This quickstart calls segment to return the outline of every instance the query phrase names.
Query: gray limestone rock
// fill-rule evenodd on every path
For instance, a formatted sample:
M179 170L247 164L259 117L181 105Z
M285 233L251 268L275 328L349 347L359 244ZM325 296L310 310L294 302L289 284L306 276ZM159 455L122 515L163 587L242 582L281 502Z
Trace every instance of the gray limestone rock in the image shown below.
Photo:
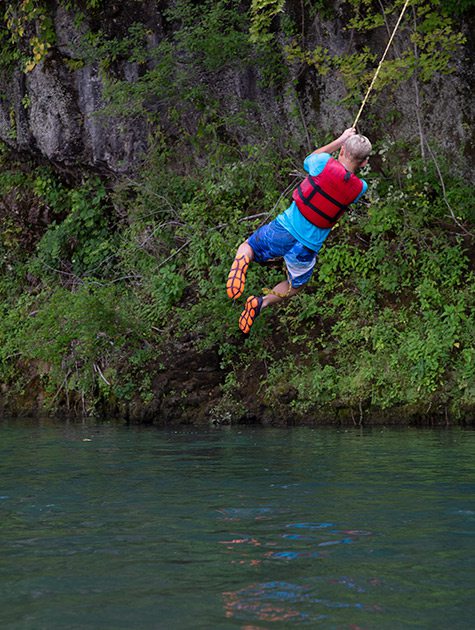
M83 152L82 131L82 117L78 104L71 75L62 63L53 56L39 63L26 77L26 91L31 104L28 111L29 129L39 151L50 160L54 162L63 162L66 166L81 160Z
M18 68L9 76L0 76L0 138L10 146L68 167L100 169L116 173L131 172L139 166L153 128L145 116L125 117L104 113L104 70L83 51L82 37L92 25L78 19L59 2L54 2L55 46L31 72L25 74ZM303 149L312 148L317 139L312 137L312 130L321 130L321 135L338 133L351 124L354 114L343 101L345 94L344 83L335 71L322 76L313 68L291 70L289 86L282 86L278 89L262 86L257 66L234 64L209 77L205 72L196 77L197 84L204 85L220 105L228 126L226 132L240 141L257 142L252 133L257 129L272 131L278 126L290 140L301 144ZM466 156L473 154L472 120L475 109L473 93L473 65L470 54L473 44L469 37L467 45L456 60L453 74L437 77L417 91L410 81L393 93L384 94L368 104L361 121L361 132L371 134L371 116L391 121L391 135L420 141L421 134L456 155L464 145ZM121 3L107 3L101 14L101 29L109 37L126 34L130 26L139 19L147 28L147 49L153 49L165 35L161 14L168 2L125 0ZM333 55L354 52L361 46L345 29L344 3L335 0L333 18L324 20L317 12L308 28L306 47L322 46ZM130 83L136 83L143 72L153 69L152 55L145 65L123 60L115 62L111 76ZM387 33L382 29L372 34L367 44L378 54L384 49ZM193 136L199 121L199 112L190 105L185 113L187 133ZM253 103L247 113L249 125L231 122L233 115L240 111L243 102ZM161 101L147 95L147 103L156 120L160 119ZM164 116L160 123L165 132L179 133L173 122ZM394 50L397 55L397 41Z

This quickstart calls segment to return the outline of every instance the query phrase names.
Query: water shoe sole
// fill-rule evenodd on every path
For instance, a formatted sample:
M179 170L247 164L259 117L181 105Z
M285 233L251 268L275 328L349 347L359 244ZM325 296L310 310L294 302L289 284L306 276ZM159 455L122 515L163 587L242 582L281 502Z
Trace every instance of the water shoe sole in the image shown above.
M239 327L242 332L247 335L249 333L254 322L261 310L263 298L261 297L250 296L246 301L244 309L241 314L239 320Z
M243 256L236 257L233 262L228 277L226 285L227 294L230 299L236 300L241 296L244 290L246 279L247 270L251 259L246 255L241 255Z

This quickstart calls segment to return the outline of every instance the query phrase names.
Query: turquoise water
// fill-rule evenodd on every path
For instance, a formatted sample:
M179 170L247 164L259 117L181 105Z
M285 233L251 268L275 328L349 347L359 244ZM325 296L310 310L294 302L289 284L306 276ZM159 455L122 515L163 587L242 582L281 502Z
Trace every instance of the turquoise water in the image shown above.
M78 628L241 629L312 627L335 629L474 628L475 434L472 430L371 430L235 428L173 430L125 427L112 424L92 425L6 421L0 424L0 628Z

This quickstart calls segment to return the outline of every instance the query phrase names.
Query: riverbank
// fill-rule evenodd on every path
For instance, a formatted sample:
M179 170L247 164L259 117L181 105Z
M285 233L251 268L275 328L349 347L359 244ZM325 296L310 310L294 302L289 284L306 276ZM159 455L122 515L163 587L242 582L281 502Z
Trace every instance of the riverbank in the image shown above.
M18 413L68 411L84 415L118 414L133 421L236 422L290 423L383 421L394 422L469 421L475 406L475 307L474 240L470 206L466 202L464 223L450 221L444 199L436 196L441 184L437 174L413 160L405 164L409 175L398 183L376 174L371 178L370 209L341 223L320 252L314 276L307 289L278 307L264 310L245 339L236 325L241 309L225 296L224 284L236 246L261 219L244 222L243 209L220 205L219 176L210 172L201 182L215 192L201 208L202 189L194 190L192 176L168 178L168 186L181 181L191 187L190 200L177 207L181 233L165 234L161 215L151 218L146 185L132 199L143 209L134 214L129 204L130 223L116 222L113 229L108 228L117 192L108 193L99 179L71 187L39 166L26 173L13 163L2 172L4 199L23 200L58 211L73 202L73 210L58 224L54 221L35 232L28 223L28 216L17 215L17 223L4 233L4 264L0 282L0 377L4 408ZM282 268L250 266L245 294L257 294L283 277ZM255 170L238 161L228 167L237 187L245 169L248 203L261 177L270 178L274 169L263 161L257 182ZM447 175L445 190L454 198L474 199L465 181ZM230 213L222 232L212 215L219 210ZM159 187L166 196L173 190Z
M266 383L263 377L267 366L257 360L243 372L241 380L236 380L232 390L226 386L226 373L221 369L219 354L215 351L197 352L190 343L175 347L175 354L169 356L169 367L162 366L151 378L151 392L146 403L137 395L127 402L103 400L92 408L88 407L89 401L82 398L78 392L58 391L55 398L41 386L46 372L33 374L21 393L2 385L0 401L0 417L67 418L81 419L94 418L111 418L133 424L153 424L159 426L193 425L197 426L218 425L303 426L471 426L475 424L475 406L455 410L446 404L404 404L386 409L377 408L364 401L357 405L349 406L338 400L321 404L317 401L303 413L297 411L298 393L291 385L279 385L280 391L271 397L265 396Z

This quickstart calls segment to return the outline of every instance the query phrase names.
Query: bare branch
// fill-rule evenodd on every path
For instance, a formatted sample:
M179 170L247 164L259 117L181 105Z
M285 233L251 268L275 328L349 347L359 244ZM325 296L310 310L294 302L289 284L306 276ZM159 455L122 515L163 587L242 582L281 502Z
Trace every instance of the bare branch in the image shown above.
M475 235L464 227L457 218L451 205L447 197L445 183L437 160L434 153L429 145L426 140L426 145L429 153L432 159L438 175L442 190L443 198L446 205L454 222L465 234L473 237Z

